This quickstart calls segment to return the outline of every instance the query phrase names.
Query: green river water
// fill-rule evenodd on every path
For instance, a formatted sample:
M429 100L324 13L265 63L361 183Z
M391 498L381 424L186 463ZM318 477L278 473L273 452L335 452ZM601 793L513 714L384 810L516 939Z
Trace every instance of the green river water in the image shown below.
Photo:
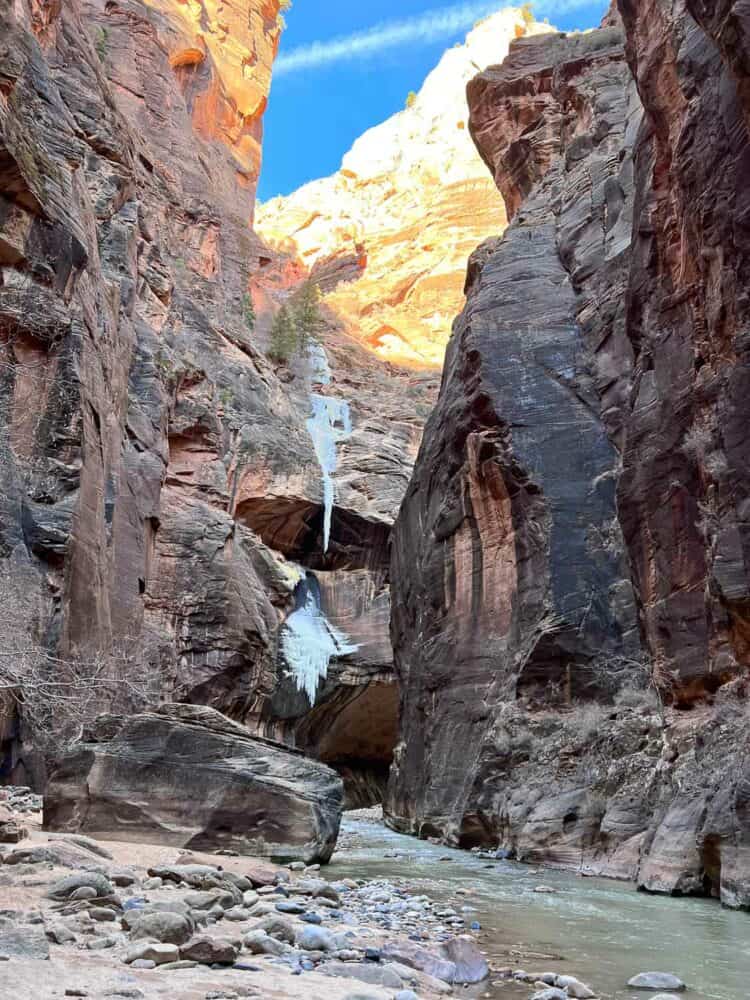
M397 834L378 821L346 817L342 826L343 849L336 851L325 877L385 878L454 906L473 905L477 913L463 913L468 923L476 918L483 926L477 940L495 968L510 966L531 971L553 971L575 975L594 989L603 1000L646 1000L654 994L626 988L627 979L642 971L672 971L688 984L684 1000L746 1000L750 995L750 913L730 911L711 900L663 897L640 893L630 884L527 866L512 862L489 862L464 851L453 850ZM531 988L511 986L492 977L479 988L462 991L464 996L502 998L531 996ZM533 892L540 883L557 889L553 895ZM475 891L470 897L455 896L457 887ZM533 952L557 958L532 958Z

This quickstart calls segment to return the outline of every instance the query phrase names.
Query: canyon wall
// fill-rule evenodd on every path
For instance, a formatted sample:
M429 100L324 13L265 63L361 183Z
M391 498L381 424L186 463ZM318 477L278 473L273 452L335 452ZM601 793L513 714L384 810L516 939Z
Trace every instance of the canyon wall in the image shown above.
M746 678L746 494L748 483L745 378L746 177L750 150L742 55L748 27L738 4L716 13L663 0L637 5L624 1L597 32L516 41L504 63L479 74L468 86L471 133L504 198L512 221L503 238L487 239L468 263L466 306L453 327L441 390L395 530L392 574L395 588L392 632L401 686L401 736L386 803L391 824L459 844L492 846L507 854L636 880L648 890L716 895L734 907L750 903Z
M381 704L383 732L396 725L388 631L388 535L418 447L422 421L414 412L410 373L376 362L326 313L321 345L278 367L263 354L270 317L306 276L304 267L276 256L252 230L263 116L281 25L278 0L195 5L162 0L89 0L62 4L25 2L0 5L0 542L3 642L43 692L60 664L83 663L120 681L145 681L149 697L209 704L252 728L315 751L334 718L356 732L357 695L372 688L366 718ZM4 774L43 782L43 767L11 723L3 720ZM346 742L347 767L372 751L381 782L393 748L362 738ZM291 642L298 610L317 640L312 657ZM297 733L315 703L330 703L333 714ZM123 709L133 709L147 695L137 690ZM341 660L322 688L331 655ZM324 757L335 760L339 751L329 739Z
M364 133L344 156L340 170L330 177L310 182L289 196L274 198L258 207L258 230L273 245L295 252L315 274L330 306L346 321L350 331L380 357L420 365L441 365L451 323L463 302L462 290L466 259L486 233L500 233L506 224L505 208L468 135L465 84L478 70L503 57L512 39L553 30L528 18L517 8L508 8L479 21L464 42L446 51L417 94L409 95L404 110Z

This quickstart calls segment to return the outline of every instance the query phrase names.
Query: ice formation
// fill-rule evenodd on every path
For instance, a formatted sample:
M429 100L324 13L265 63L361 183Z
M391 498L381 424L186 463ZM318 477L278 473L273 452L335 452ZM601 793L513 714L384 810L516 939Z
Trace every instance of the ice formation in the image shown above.
M308 574L296 587L296 608L286 621L281 638L283 654L295 680L298 691L306 691L310 704L314 704L319 681L326 678L330 661L334 656L342 656L355 651L358 647L349 641L347 637L330 623L321 610L319 585L314 575Z
M337 445L351 435L352 427L349 403L345 400L321 395L313 392L310 396L312 407L312 414L306 423L322 473L322 478L324 509L324 528L323 553L327 552L329 543L334 496L334 483L333 476L338 462ZM325 352L321 345L315 344L310 348L309 356L313 371L313 382L326 385L331 381L330 370Z

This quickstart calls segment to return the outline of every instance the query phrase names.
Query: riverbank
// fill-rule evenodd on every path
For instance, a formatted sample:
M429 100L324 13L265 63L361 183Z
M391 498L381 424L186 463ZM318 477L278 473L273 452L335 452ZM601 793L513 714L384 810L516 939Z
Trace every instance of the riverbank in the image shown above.
M391 830L374 815L357 820L355 814L347 814L341 850L335 853L327 873L330 878L345 877L356 871L363 878L386 877L414 894L427 893L438 903L463 897L462 906L472 906L464 916L482 926L475 936L492 969L549 969L582 979L604 1000L647 1000L654 995L629 989L628 980L646 970L670 971L686 982L685 1000L736 1000L747 995L750 971L747 943L750 914L721 907L716 900L645 894L629 883L508 861L489 860L471 852L415 839ZM521 990L493 974L479 995L497 1000L509 997L530 997L528 986Z
M738 1000L750 979L750 958L746 958L747 914L724 910L714 902L645 896L622 884L482 857L398 834L384 826L379 808L346 814L334 858L324 869L282 866L237 856L181 851L172 848L44 835L38 828L38 812L19 816L32 835L15 845L4 845L0 879L0 958L0 995L20 1000L56 1000L66 996L142 1000L229 1000L255 996L267 1000L431 1000L454 993L476 1000L524 1000L575 979L602 1000L632 1000L656 994L637 992L627 986L629 978L651 968L673 972L686 981L685 1000ZM586 988L568 985L566 996L590 996Z
M18 816L31 835L16 844L3 845L0 872L0 995L18 1000L51 1000L66 997L221 1000L249 997L280 1000L303 997L313 1000L433 1000L470 981L487 981L488 968L456 908L436 904L425 894L412 894L386 879L338 878L298 862L284 867L243 857L42 833L37 812Z

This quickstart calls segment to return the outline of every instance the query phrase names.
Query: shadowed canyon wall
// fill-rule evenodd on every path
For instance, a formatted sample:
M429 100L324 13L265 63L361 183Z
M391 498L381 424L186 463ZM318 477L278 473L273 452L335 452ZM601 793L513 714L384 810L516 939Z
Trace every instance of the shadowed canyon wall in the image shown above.
M718 895L731 906L750 903L745 617L748 576L745 556L747 465L745 378L746 173L750 149L741 53L748 26L737 4L715 15L662 0L637 5L622 1L623 27L613 12L597 32L517 40L504 63L479 74L468 86L471 132L505 199L511 222L503 238L486 240L468 263L466 307L453 327L438 404L428 423L413 477L396 525L393 550L394 607L392 632L401 686L401 738L389 787L388 810L394 826L466 845L485 844L524 857L637 880L647 890Z

